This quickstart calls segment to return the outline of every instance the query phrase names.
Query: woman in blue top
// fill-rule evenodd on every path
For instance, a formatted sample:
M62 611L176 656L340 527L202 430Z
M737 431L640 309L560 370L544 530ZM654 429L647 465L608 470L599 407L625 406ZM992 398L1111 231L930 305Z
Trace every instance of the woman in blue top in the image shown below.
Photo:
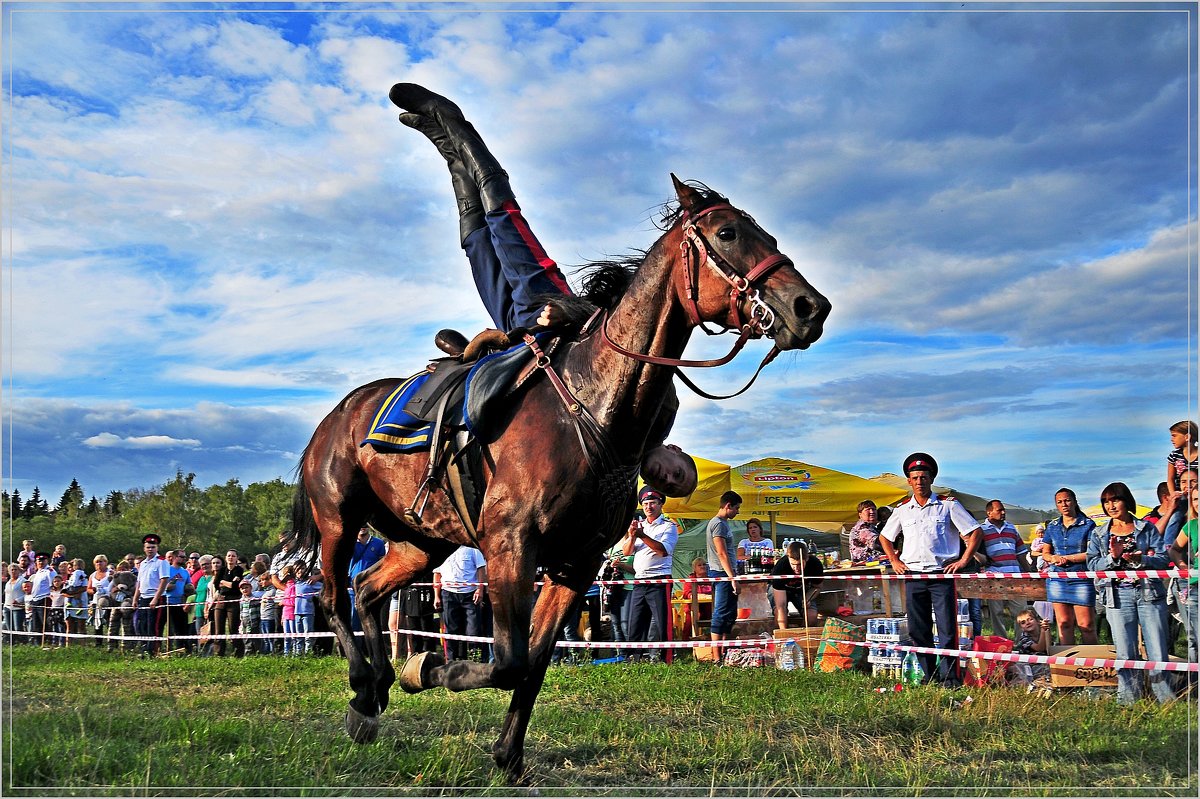
M1064 487L1055 493L1055 503L1062 516L1047 525L1042 550L1047 571L1057 572L1087 571L1087 546L1096 523L1080 511L1075 491ZM1095 604L1095 587L1092 580L1086 578L1060 579L1046 580L1047 600L1052 603L1061 646L1075 645L1075 629L1079 629L1082 644L1098 644Z
M1096 585L1104 603L1118 659L1143 660L1138 653L1139 629L1147 660L1163 662L1168 660L1169 646L1167 639L1168 614L1164 581L1158 578L1098 578ZM1088 544L1088 567L1092 571L1165 569L1170 565L1161 532L1154 525L1132 516L1136 505L1130 490L1123 482L1108 484L1101 494L1101 503L1109 519L1094 530ZM1117 699L1120 704L1132 704L1141 696L1143 683L1139 669L1123 668L1117 671ZM1163 705L1175 698L1167 671L1157 669L1148 671L1151 689L1158 702Z

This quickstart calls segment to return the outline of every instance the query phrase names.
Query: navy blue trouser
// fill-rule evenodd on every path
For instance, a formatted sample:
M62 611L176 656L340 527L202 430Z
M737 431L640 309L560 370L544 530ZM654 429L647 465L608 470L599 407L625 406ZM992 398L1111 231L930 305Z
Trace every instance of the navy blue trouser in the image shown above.
M470 263L473 276L484 305L498 328L507 331L517 327L530 327L534 325L543 304L536 301L539 295L572 293L556 264L546 253L528 225L515 201L509 200L498 210L486 214L486 226L470 233L463 242L463 248Z
M911 580L906 582L907 614L909 633L915 646L924 647L933 647L933 632L935 619L941 649L958 649L957 626L957 598L953 579L939 580ZM936 681L944 685L951 686L962 684L956 657L918 653L927 681Z
M162 635L165 618L164 608L160 606L155 608L150 607L151 598L139 598L137 603L138 613L135 620L138 626L137 633L141 637L154 640L146 640L141 643L143 652L149 655L157 654L159 640Z
M629 617L629 641L660 641L665 639L668 607L667 596L670 586L665 584L656 584L642 585L634 585L626 610ZM648 651L634 650L638 654L648 654L654 659L659 659L661 650Z
M480 636L482 632L482 617L481 608L473 602L474 590L463 593L458 593L442 588L442 616L446 633L453 635ZM481 653L481 660L487 660L483 655L483 649L479 644L456 640L448 640L449 660L463 660L468 658L469 648L478 648Z

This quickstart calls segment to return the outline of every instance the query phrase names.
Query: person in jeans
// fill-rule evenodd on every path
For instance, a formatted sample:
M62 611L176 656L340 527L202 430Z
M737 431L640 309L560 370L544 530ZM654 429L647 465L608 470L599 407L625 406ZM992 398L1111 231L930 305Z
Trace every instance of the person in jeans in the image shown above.
M634 556L634 577L637 581L671 577L672 558L678 536L678 526L661 514L665 496L657 489L646 485L639 494L639 503L646 517L644 522L636 518L631 523L623 544L622 554ZM670 624L667 600L671 587L669 583L635 584L629 600L629 641L663 640ZM662 658L659 650L649 652L649 660L656 662Z
M25 632L25 595L24 586L27 581L20 566L16 563L11 563L9 567L8 579L5 584L4 599L4 618L5 628L7 632L6 639L9 643L25 643L26 639L21 635L13 634Z
M482 618L481 609L485 592L486 572L486 561L479 549L463 546L450 555L434 572L434 606L441 612L447 635L479 636L482 631ZM447 647L449 660L466 659L468 655L468 642L450 640Z
M1168 619L1165 583L1159 578L1106 578L1096 579L1097 593L1105 607L1105 616L1111 630L1117 659L1139 660L1139 632L1148 661L1168 661L1170 647L1167 641ZM1132 515L1137 506L1130 489L1123 482L1114 482L1105 487L1100 496L1102 506L1109 519L1092 530L1087 549L1087 568L1092 571L1143 570L1151 571L1165 569L1170 565L1161 532L1153 525ZM1142 695L1142 670L1122 668L1117 670L1117 699L1120 704L1132 704ZM1167 671L1156 669L1148 672L1151 691L1159 703L1164 704L1175 698Z
M728 521L736 517L739 512L743 499L736 491L726 491L721 496L719 509L715 517L709 521L706 531L707 547L707 563L710 577L726 578L736 576L735 562L736 558L732 533ZM718 580L713 587L713 612L710 631L712 641L724 640L731 631L737 616L738 584L731 580ZM716 647L719 661L720 647Z
M315 623L316 613L316 601L323 587L323 577L318 567L310 574L306 563L297 563L296 568L294 617L295 627L298 638L294 645L293 654L312 654L314 650L312 633L316 631Z

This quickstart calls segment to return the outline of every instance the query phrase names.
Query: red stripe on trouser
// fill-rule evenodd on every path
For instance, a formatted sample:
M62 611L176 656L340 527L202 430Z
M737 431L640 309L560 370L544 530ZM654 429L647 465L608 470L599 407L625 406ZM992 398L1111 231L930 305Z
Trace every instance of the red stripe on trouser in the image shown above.
M513 199L503 202L500 209L507 214L522 240L552 283L561 291L571 297L573 293L559 270L555 261L549 257L524 218L519 207Z

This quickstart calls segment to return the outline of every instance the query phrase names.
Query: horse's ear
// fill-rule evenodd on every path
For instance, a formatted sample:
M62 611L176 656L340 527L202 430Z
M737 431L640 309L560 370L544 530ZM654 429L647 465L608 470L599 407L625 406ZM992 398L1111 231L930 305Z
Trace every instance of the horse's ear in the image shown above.
M681 181L671 172L671 178L673 182L677 197L683 210L690 212L694 212L699 206L703 198L700 192L687 185Z

